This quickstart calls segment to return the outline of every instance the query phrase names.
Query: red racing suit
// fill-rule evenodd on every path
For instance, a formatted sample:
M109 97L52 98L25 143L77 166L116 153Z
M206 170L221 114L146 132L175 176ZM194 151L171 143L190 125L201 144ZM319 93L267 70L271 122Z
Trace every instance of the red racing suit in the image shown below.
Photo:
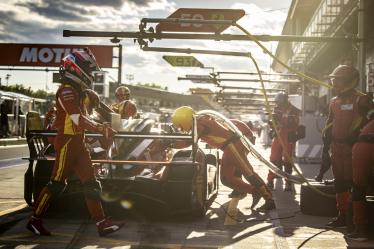
M295 107L290 103L288 103L287 106L283 107L278 106L274 108L273 117L276 123L278 129L279 137L277 136L274 137L272 142L271 147L270 161L275 165L282 170L284 164L285 172L292 174L292 164L290 160L293 156L295 148L295 138L297 129L299 124L299 120L300 110ZM271 171L269 171L268 176L268 181L272 181L275 177L275 174ZM281 141L282 141L285 148L282 147Z
M59 87L56 94L56 107L57 111L56 115L55 126L57 130L57 134L54 145L56 152L56 158L50 180L46 187L44 187L37 199L34 206L34 216L41 217L46 211L52 197L56 197L63 189L67 178L73 174L77 174L81 182L84 187L86 196L86 204L93 220L98 221L104 218L103 210L99 198L93 197L95 193L100 192L101 187L95 176L95 172L92 166L90 155L86 147L84 131L86 130L94 132L98 132L98 124L90 120L85 116L82 98L77 90L70 85L65 84Z
M331 99L329 109L329 115L326 123L328 127L331 123L331 128L326 132L331 132L331 159L336 195L338 214L345 214L348 208L349 190L352 184L352 146L358 136L359 131L367 121L365 116L370 107L370 100L367 96L360 93L355 90L353 90Z
M223 153L221 164L221 180L223 184L240 192L252 194L256 191L261 194L261 195L265 200L272 199L272 195L270 191L266 186L264 182L254 171L247 158L248 151L241 141L239 137L230 130L213 118L206 115L200 115L196 117L197 133L200 139L209 144L211 147L221 149ZM239 177L235 175L236 168L240 170L250 184L245 182ZM238 125L239 120L236 124L240 130L241 125ZM181 146L176 143L177 148ZM247 134L247 131L242 133Z
M115 112L121 115L121 119L128 119L131 117L135 116L136 112L136 107L135 105L135 110L127 105L132 104L134 104L135 103L129 100L124 100L124 101L117 103L111 105L111 109Z
M374 172L374 119L372 118L370 122L361 130L358 140L354 145L352 151L353 184L352 198L353 202L353 220L355 225L367 224L368 220L366 206L366 190L370 180Z
M224 185L237 190L243 193L249 193L253 192L253 187L242 180L242 172L241 168L236 166L240 164L239 160L235 156L235 155L228 150L223 153L221 163L221 181ZM254 144L255 138L251 129L243 122L235 119L229 120L241 131L242 135L246 137Z

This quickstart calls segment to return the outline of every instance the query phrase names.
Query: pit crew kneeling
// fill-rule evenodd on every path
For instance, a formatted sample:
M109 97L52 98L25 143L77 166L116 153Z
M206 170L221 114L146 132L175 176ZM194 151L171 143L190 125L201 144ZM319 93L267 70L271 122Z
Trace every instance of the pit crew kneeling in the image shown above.
M212 117L207 115L196 115L193 109L187 105L176 109L172 116L172 122L174 126L184 132L191 132L194 116L196 119L197 133L198 137L212 147L223 150L222 163L221 183L241 193L245 193L252 194L253 198L251 208L255 208L262 196L265 200L265 204L256 210L261 211L265 211L275 209L275 203L272 197L272 193L268 188L265 183L254 171L247 158L247 153L249 152L240 139L238 135ZM190 145L183 141L177 141L174 145L175 148L182 148ZM236 169L239 169L249 183L244 182L235 172Z
M33 208L33 214L27 224L27 229L38 235L52 235L43 225L42 218L46 212L51 200L59 195L65 189L65 181L71 174L77 174L84 188L86 204L89 212L97 227L98 232L100 236L104 236L120 229L125 224L121 222L117 223L105 217L100 199L101 187L100 182L96 179L89 152L86 147L85 138L84 134L85 130L102 133L107 140L112 140L115 131L108 126L97 123L87 118L84 106L83 95L84 89L91 87L93 80L92 72L100 69L96 62L95 58L89 49L75 51L64 58L60 68L60 72L63 82L57 91L56 96L56 107L57 111L55 125L57 132L54 145L56 152L56 158L50 180L41 192L36 201Z

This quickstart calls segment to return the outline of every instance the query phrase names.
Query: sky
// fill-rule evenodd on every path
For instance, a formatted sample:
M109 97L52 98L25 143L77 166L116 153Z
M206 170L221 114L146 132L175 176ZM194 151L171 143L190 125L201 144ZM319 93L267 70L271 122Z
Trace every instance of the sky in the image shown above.
M62 37L62 30L129 31L137 31L140 20L145 17L158 18L165 18L179 8L214 8L243 9L246 15L237 22L253 34L259 34L280 35L292 0L152 0L2 0L0 4L0 42L23 43L92 44L100 44L111 45L108 38L96 38ZM201 84L197 85L186 81L178 81L176 77L182 77L188 74L208 74L210 70L195 68L182 68L172 67L161 58L167 53L144 52L130 39L125 39L120 42L123 46L123 65L122 70L123 78L122 82L127 84L146 83L156 83L174 92L187 92L190 87L208 87L208 85ZM156 46L250 52L259 62L261 69L266 72L270 72L271 59L266 55L253 42L233 41L227 42L209 41L165 40L163 41L156 41L150 46ZM57 86L52 84L52 74L43 72L30 72L0 71L0 77L5 84L5 75L10 73L9 83L21 83L34 89L55 90ZM193 55L207 67L214 67L216 71L255 71L248 59L240 58L195 54ZM274 52L276 48L276 42L266 42L266 46ZM239 34L237 30L229 29L225 33ZM110 70L110 74L114 79L118 73L114 70ZM132 75L133 80L129 81L127 75Z

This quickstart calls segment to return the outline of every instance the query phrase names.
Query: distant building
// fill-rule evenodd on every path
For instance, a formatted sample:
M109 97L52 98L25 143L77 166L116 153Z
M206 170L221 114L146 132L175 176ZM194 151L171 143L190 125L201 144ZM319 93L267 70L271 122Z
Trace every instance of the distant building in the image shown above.
M210 109L215 109L210 102L210 100L198 95L172 93L164 90L140 86L130 85L125 85L130 89L131 93L131 99L135 101L141 110L145 112L154 112L156 113L171 112L178 107L185 105L192 106L195 110ZM114 90L116 86L112 84L110 92L110 99L114 101Z
M285 24L283 28L282 35L291 35L325 37L334 37L338 36L357 37L358 31L358 16L359 2L364 0L293 0L291 4ZM332 42L280 42L276 51L276 56L289 65L302 71L316 78L323 79L339 64L351 64L358 67L358 43L349 41L344 42L338 41ZM369 85L371 93L373 92L374 76L374 42L366 42L366 61L365 66L366 75L370 76L364 82ZM365 9L366 19L364 23L365 33L365 37L373 37L374 33L374 14L374 1L365 0ZM277 62L273 60L272 69L278 72L284 72L287 70ZM368 72L371 67L372 73Z

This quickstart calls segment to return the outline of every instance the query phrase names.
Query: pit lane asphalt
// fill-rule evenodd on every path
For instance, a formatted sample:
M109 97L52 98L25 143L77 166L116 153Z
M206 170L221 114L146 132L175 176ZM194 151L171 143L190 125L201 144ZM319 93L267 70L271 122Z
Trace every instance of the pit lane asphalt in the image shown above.
M234 249L255 248L302 248L346 248L347 244L343 237L343 230L339 231L325 230L324 224L329 221L329 217L320 217L304 215L299 212L300 186L296 186L295 192L283 192L282 181L277 179L274 193L277 209L267 214L252 212L249 208L252 200L250 195L241 200L228 198L229 189L221 185L219 194L204 218L200 219L191 219L184 217L162 219L158 218L151 219L138 215L128 218L126 226L121 230L107 237L98 237L94 224L86 219L59 219L51 217L45 220L45 224L52 232L54 236L46 237L36 237L24 228L28 218L23 218L0 235L0 248L143 248L151 249L160 248L179 248L183 249L200 248L230 248ZM21 198L23 194L23 174L26 169L26 163L24 168L20 166L0 169L0 198ZM299 165L307 177L313 177L318 169L319 165ZM267 169L256 160L252 158L250 160L256 171L266 180ZM370 242L349 245L353 248L373 248L374 243ZM270 152L262 147L258 146L265 154ZM29 216L29 209L25 209L25 214ZM8 193L11 188L12 194ZM262 200L259 205L263 204Z

